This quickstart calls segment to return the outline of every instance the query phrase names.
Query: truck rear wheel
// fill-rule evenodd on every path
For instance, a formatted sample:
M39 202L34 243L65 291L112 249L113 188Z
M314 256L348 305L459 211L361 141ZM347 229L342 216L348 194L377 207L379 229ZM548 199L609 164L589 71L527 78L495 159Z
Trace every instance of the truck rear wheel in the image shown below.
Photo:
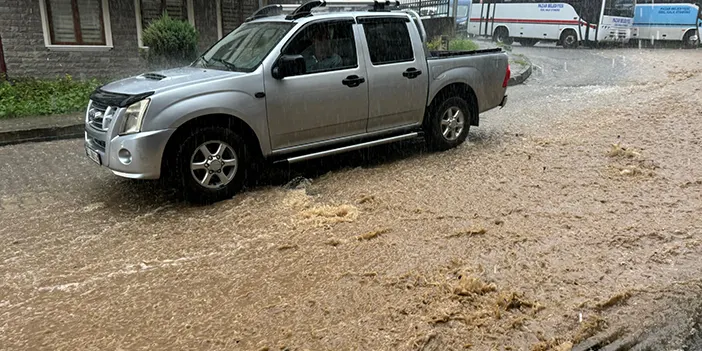
M425 125L425 131L428 145L432 150L443 151L456 147L464 142L469 132L471 117L472 117L468 103L460 97L454 96L446 99L435 108L430 109L428 119Z
M183 189L185 199L190 202L207 204L230 198L240 191L245 183L248 167L248 153L244 139L229 129L213 127L201 127L196 129L183 140L178 149L175 158L176 180Z

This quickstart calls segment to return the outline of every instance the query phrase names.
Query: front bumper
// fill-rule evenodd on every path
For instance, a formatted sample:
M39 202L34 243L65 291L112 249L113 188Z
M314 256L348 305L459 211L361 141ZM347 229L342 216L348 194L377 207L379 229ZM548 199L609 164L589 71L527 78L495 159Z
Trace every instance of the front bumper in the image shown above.
M95 162L109 169L118 176L135 179L158 179L161 174L161 163L166 144L174 130L170 129L137 133L123 136L117 135L110 139L106 136L110 133L102 133L86 124L85 137L86 157L92 151L99 156Z

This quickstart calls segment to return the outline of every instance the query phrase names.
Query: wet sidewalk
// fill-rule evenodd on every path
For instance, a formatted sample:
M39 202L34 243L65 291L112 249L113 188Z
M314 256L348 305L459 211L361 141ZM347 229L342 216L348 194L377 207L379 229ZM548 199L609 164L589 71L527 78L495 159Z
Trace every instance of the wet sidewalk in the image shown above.
M70 114L52 115L30 117L26 117L6 119L0 119L0 146L26 142L42 141L82 137L84 128L84 112Z

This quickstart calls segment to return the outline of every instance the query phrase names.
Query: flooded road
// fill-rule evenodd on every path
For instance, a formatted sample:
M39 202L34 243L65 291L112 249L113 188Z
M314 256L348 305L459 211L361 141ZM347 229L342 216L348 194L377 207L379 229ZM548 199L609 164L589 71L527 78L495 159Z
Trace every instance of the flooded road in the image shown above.
M617 331L624 336L640 331L639 346L664 344L671 349L695 341L694 303L699 300L702 242L702 144L702 91L702 57L699 51L655 50L564 50L514 47L538 66L527 84L509 88L509 106L485 114L463 147L443 153L428 153L418 142L388 146L270 171L235 199L204 207L186 205L156 183L121 180L91 164L84 155L80 139L0 147L0 274L0 345L11 350L37 349L64 350L85 349L362 350L564 350L602 332ZM309 179L284 186L299 175Z

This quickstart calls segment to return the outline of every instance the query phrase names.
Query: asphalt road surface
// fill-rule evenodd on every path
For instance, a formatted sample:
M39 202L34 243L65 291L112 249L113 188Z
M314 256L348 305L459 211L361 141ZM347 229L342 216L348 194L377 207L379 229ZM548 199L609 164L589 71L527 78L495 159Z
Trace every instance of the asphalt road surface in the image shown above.
M699 341L701 224L698 218L702 210L700 164L702 57L699 50L564 49L547 46L514 47L515 52L528 56L535 70L525 84L509 88L509 106L483 114L480 127L471 129L468 144L441 154L428 153L420 143L404 143L271 170L234 199L205 207L187 205L156 182L122 180L85 158L81 139L0 147L0 349L126 349L268 349L485 350L509 346L517 350L563 350L598 333L618 331L617 337L635 336L639 349L694 348ZM296 190L284 186L298 175L310 179Z

